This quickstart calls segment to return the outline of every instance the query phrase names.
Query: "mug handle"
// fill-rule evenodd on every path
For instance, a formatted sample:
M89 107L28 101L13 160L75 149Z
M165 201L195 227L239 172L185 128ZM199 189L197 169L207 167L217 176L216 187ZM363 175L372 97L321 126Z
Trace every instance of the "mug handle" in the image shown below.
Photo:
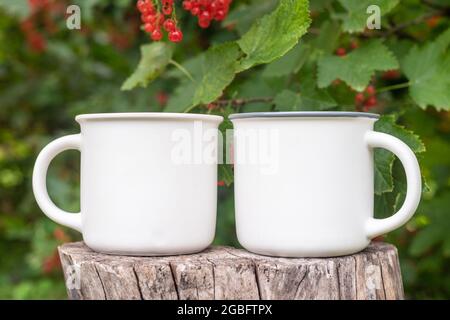
M366 235L371 239L383 234L387 233L398 228L407 222L414 214L419 204L421 198L422 186L420 168L416 157L412 150L401 140L393 136L378 132L370 131L365 134L365 142L372 148L383 148L395 154L401 162L405 171L407 183L407 190L406 197L402 206L393 216L383 219L370 218L366 224Z
M39 207L50 219L60 224L71 228L81 232L81 213L70 213L62 210L55 205L48 195L46 180L48 167L55 156L64 151L72 149L80 150L81 146L81 134L75 134L59 138L48 144L40 153L37 158L34 168L32 182L34 194Z

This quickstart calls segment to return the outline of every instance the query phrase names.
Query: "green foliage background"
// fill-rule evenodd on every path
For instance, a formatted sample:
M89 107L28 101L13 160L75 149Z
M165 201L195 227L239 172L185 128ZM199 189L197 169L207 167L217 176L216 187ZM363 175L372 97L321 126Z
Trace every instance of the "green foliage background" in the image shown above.
M57 244L80 239L80 235L56 225L44 216L37 207L31 191L31 174L34 161L40 149L54 138L79 131L73 116L83 113L149 111L196 112L226 115L233 112L305 110L355 110L355 94L371 84L377 88L377 106L371 111L383 114L375 129L396 135L410 145L419 157L424 178L424 194L418 212L406 226L388 235L386 240L395 244L399 249L407 298L450 298L450 27L448 2L441 0L368 1L326 0L307 0L236 0L226 21L207 30L198 29L194 18L178 10L185 38L181 45L153 44L139 29L139 18L132 0L115 0L70 1L81 6L83 30L68 30L63 12L54 12L51 17L56 25L56 32L49 32L41 22L34 27L44 34L47 42L43 52L34 52L27 43L21 23L30 13L26 0L0 2L0 298L14 299L37 298L65 298L65 290L55 251ZM401 205L405 188L403 169L390 153L381 150L376 152L376 216L383 217L390 215ZM56 204L69 211L79 211L79 153L68 152L56 158L49 171L48 182L50 193ZM219 189L218 223L216 243L235 245L232 170L231 166L221 166L219 178L227 183ZM382 15L382 30L366 30L367 6L379 4ZM342 57L335 55L336 48L346 48L347 55ZM69 3L54 0L65 7ZM225 121L223 129L231 125Z

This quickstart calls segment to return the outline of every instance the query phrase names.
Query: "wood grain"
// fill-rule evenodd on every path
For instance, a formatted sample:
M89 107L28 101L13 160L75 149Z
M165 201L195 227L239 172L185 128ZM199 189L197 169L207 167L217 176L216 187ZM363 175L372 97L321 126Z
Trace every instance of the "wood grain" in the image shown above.
M211 247L205 251L197 254L165 257L133 257L108 255L94 252L81 242L64 244L58 248L63 268L69 298L78 300L83 299L141 299L150 300L167 299L194 300L247 299L251 300L282 299L323 299L344 300L367 299L373 300L396 299L404 299L403 287L397 251L393 245L378 242L374 242L365 250L356 254L342 257L317 259L295 258L278 258L255 255L244 250L227 247Z

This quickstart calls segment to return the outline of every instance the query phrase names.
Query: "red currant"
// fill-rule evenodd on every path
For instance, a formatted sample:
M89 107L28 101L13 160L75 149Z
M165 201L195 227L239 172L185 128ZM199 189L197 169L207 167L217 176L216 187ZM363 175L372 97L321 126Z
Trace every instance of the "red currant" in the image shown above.
M164 23L163 25L165 30L168 32L174 31L176 29L176 25L174 21L171 19L167 19Z
M438 15L436 15L426 20L426 25L427 23L428 27L432 29L436 27L442 19L442 16Z
M154 23L155 16L154 15L146 14L142 14L141 16L141 20L144 24L147 23Z
M221 10L218 10L216 13L215 18L217 21L221 21L225 19L226 15L225 11Z
M198 16L198 24L203 28L208 28L212 20L221 21L225 19L228 13L230 4L231 4L232 0L185 0L183 3L183 9L190 11L193 16Z
M45 50L46 46L46 40L40 33L36 32L32 32L28 37L27 35L27 40L32 50L38 53L42 52Z
M163 9L162 10L165 15L171 15L173 11L173 7L171 6L163 6Z
M138 10L143 14L151 14L155 12L155 9L152 2L148 0L143 0L142 2L139 0L137 4Z
M188 11L190 11L193 7L193 3L191 1L187 0L185 1L183 1L183 8Z
M339 79L335 79L332 83L333 86L337 86L341 84L343 82Z
M150 34L151 38L156 41L161 40L164 36L163 31L167 32L169 40L173 42L180 42L183 38L183 32L177 27L176 18L174 12L174 0L158 0L161 4L156 11L154 4L154 0L137 0L136 6L141 13L141 19L143 23L143 29ZM193 15L198 17L198 23L201 28L208 28L213 20L220 21L226 18L232 0L184 0L182 3L184 9L188 11Z
M32 18L30 17L26 19L21 23L21 29L24 31L28 32L33 31L34 27L34 23Z
M211 111L217 108L217 105L214 103L210 103L207 105L207 109Z
M370 85L366 88L365 92L370 96L371 96L375 95L376 91L375 87L373 85Z
M197 7L193 7L191 10L192 15L197 16L200 12L200 8L196 6Z
M358 48L359 47L359 43L355 40L353 41L352 41L350 45L351 49L353 49L353 50Z
M201 28L208 28L210 25L210 20L204 19L199 19L198 23Z
M211 15L209 11L203 11L199 16L200 19L209 20L211 19Z
M169 97L164 91L161 91L157 93L156 98L158 102L161 106L165 106L167 104Z
M138 0L136 5L138 10L141 12L144 12L147 6L147 4L145 0Z
M151 36L152 40L156 41L160 41L162 39L163 35L160 29L155 29L151 34Z
M384 73L382 77L382 78L387 80L396 79L400 77L401 75L399 71L397 70L389 70L385 72Z
M174 30L169 33L169 40L172 42L176 42L174 43L181 42L183 38L183 35L181 31L179 30Z
M364 102L365 98L363 93L359 93L357 94L356 94L355 98L355 102L356 104L360 104Z
M144 29L147 33L151 33L155 30L156 26L152 23L148 23L144 25Z
M373 97L368 98L364 104L365 107L369 108L373 107L377 104L377 100L375 96L371 96Z
M345 48L340 47L340 49L339 47L336 51L336 55L338 56L342 56L341 57L346 55L347 53Z

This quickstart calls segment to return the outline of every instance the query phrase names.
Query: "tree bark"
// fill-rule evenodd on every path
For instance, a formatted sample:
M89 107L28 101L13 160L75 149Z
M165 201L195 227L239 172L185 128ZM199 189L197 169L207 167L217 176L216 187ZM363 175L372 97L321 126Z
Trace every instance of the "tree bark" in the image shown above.
M256 299L331 299L344 300L367 299L379 300L404 298L402 281L397 251L394 246L379 242L373 242L367 249L354 255L332 258L278 258L256 255L243 250L229 247L212 247L199 254L164 257L134 257L106 255L92 251L81 242L60 245L59 250L69 299L178 299L182 300L191 299Z

